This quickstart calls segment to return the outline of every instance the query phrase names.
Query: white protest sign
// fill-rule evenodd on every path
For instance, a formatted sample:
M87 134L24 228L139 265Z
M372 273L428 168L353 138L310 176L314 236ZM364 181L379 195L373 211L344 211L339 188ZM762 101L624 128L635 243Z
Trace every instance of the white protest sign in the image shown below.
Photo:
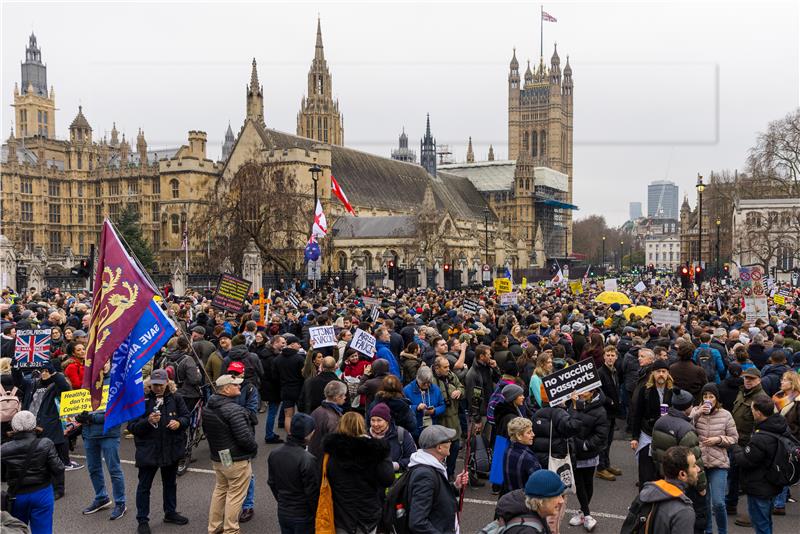
M640 292L645 291L646 287L645 283L641 281L633 288L638 292Z
M350 346L357 351L371 358L376 354L376 341L375 337L360 329L357 329L353 336Z
M604 290L607 291L616 291L618 286L617 283L617 279L615 278L611 278L609 279L605 279L604 282Z
M319 327L313 327L309 328L309 335L315 349L324 347L335 346L336 344L336 336L333 326L323 326Z
M362 297L362 300L366 308L375 307L380 307L381 302L379 299L371 297Z
M680 324L680 312L676 310L658 309L654 309L651 311L653 323L656 324L676 326Z
M515 291L510 293L504 293L500 295L500 302L501 306L509 306L518 304L518 295Z
M745 305L745 313L747 321L754 321L758 319L763 319L768 320L768 305L766 296L760 297L744 297Z

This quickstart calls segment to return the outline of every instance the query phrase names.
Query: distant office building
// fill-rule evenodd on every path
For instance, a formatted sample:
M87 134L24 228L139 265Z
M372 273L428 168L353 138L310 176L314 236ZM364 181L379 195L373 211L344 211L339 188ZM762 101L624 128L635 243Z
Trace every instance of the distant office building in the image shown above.
M679 219L678 186L670 181L659 180L651 183L648 187L648 217L653 217L661 219Z
M629 220L635 220L642 217L642 202L631 202L629 205Z

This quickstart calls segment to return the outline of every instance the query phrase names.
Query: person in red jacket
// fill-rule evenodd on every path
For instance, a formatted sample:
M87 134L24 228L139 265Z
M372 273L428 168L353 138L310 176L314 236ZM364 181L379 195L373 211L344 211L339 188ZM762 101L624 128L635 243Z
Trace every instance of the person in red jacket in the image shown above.
M68 358L65 362L64 369L64 373L71 385L73 389L78 389L82 388L85 366L85 347L82 343L72 342L67 348Z

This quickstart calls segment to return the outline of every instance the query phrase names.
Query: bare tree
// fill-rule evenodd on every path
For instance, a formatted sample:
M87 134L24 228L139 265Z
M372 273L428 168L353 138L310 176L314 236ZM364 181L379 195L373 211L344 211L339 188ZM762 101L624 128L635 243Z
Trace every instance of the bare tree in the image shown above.
M800 197L800 109L796 109L782 119L771 122L766 131L758 135L756 145L749 150L748 165L753 176L768 181L785 196Z

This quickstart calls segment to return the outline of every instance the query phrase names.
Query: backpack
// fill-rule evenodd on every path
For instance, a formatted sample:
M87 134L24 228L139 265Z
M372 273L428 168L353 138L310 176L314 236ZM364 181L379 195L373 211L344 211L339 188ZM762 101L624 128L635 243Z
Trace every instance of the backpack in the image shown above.
M487 419L490 424L495 424L494 412L497 404L501 403L505 401L505 399L502 393L502 389L507 385L505 382L501 382L495 389L488 401L487 408Z
M10 392L6 392L2 385L0 385L0 422L6 423L11 421L14 416L19 412L21 407L19 398L16 395L17 391L17 387L14 387Z
M412 472L420 468L424 468L433 469L433 467L424 465L414 465L401 475L388 490L382 512L379 531L391 534L410 534L409 519L409 485ZM440 490L440 478L438 473L435 473L437 484L434 493L434 502L437 498Z
M772 484L779 487L790 486L796 484L800 481L800 441L789 435L780 435L773 433L760 430L757 432L775 437L777 441L777 445L775 457L766 474L766 480Z
M481 435L475 435L472 439L469 462L470 471L488 477L491 470L491 466L492 452Z
M643 503L638 495L631 504L626 517L620 530L620 534L650 534L653 532L652 523L659 503Z
M697 359L700 366L705 372L707 377L708 382L715 382L718 375L718 372L715 359L713 354L709 348L701 348L698 353Z
M522 515L513 518L507 521L500 519L491 522L478 532L478 534L503 534L509 529L516 526L526 526L532 528L536 533L544 533L544 527L540 519L534 516L528 515Z

